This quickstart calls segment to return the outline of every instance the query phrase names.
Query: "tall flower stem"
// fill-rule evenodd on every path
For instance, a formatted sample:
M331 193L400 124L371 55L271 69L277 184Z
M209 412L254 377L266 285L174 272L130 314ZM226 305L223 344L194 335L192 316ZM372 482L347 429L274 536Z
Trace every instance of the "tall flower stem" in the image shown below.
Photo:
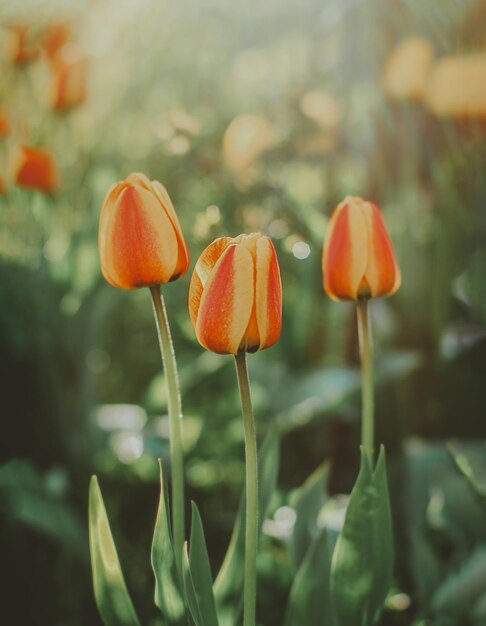
M359 338L362 376L362 445L370 460L373 461L374 436L374 400L373 377L373 352L371 330L368 312L368 298L360 298L357 305Z
M235 356L237 374L244 425L246 465L246 516L245 539L245 566L244 589L244 626L255 626L256 614L256 572L258 513L258 472L256 434L251 401L249 381L246 359L246 353L243 352Z
M170 428L170 446L172 497L172 523L176 564L180 576L182 576L182 554L184 539L184 478L181 427L182 410L176 361L165 304L160 286L158 285L150 288L166 382Z

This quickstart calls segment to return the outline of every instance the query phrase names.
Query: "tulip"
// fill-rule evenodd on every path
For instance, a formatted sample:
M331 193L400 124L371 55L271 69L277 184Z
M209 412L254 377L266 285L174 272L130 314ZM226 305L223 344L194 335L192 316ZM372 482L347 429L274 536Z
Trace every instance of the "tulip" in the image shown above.
M259 158L275 145L277 138L272 124L264 116L253 114L243 114L234 118L225 131L223 139L223 160L227 168L235 174L240 175L247 173Z
M244 351L253 352L270 347L279 339L281 328L281 305L282 299L280 274L274 246L269 238L258 233L242 235L235 238L225 237L216 240L203 252L194 269L189 290L189 309L191 320L195 328L197 338L203 347L218 353L237 354Z
M269 238L258 233L231 238L221 237L208 246L197 261L191 280L189 292L189 312L198 340L203 347L218 353L234 354L244 424L246 471L246 509L243 620L244 626L255 626L256 598L256 570L258 503L257 457L256 437L245 352L253 352L270 347L279 339L281 328L282 290L278 263L274 246Z
M7 27L8 29L8 38L7 43L8 55L13 64L23 65L35 59L38 54L38 48L30 44L28 40L28 35L29 27L24 25L11 25Z
M64 111L74 108L83 102L86 97L86 64L85 59L80 56L70 57L58 57L53 62L52 107L59 111Z
M324 278L324 289L333 300L353 300L391 295L397 291L401 282L401 274L394 254L393 247L378 207L374 204L357 197L347 197L333 212L326 233L323 250L322 263Z
M10 131L10 123L8 117L4 112L0 111L0 137L3 137L7 135Z
M5 179L1 176L0 177L0 195L5 195L7 191L7 187Z
M52 24L44 31L42 38L41 45L45 53L49 60L53 60L57 56L59 52L69 41L69 30L66 24L61 22Z
M368 313L368 302L370 298L390 295L397 291L401 282L400 271L394 255L392 244L377 205L349 195L335 210L330 220L325 237L322 260L324 276L324 287L329 296L335 300L357 300L359 340L362 370L362 445L371 462L373 458L374 432L373 356L372 351L371 329Z
M435 65L431 74L426 95L426 104L430 111L441 118L472 119L486 119L486 53L482 53L456 55L443 57Z
M414 36L402 40L392 51L387 61L384 76L384 84L385 90L390 97L400 100L422 101L426 91L434 58L434 51L430 43L423 38Z
M189 263L189 253L174 208L165 187L157 181L150 181L145 175L134 173L111 187L103 203L99 224L99 252L102 273L106 280L115 287L133 289L146 286L150 287L176 280L186 273Z
M115 287L130 289L145 287L150 288L155 319L164 369L170 428L170 444L172 495L172 526L174 538L175 557L178 573L182 577L182 558L184 538L184 482L182 445L180 421L182 411L177 369L167 313L159 284L174 281L184 275L189 266L189 255L176 213L166 189L161 183L149 180L144 174L132 173L123 181L118 182L110 188L102 206L99 223L99 254L102 273L106 280Z
M58 173L52 155L45 149L22 146L19 151L14 162L14 177L16 184L20 187L38 190L47 194L53 193L57 186L58 180Z

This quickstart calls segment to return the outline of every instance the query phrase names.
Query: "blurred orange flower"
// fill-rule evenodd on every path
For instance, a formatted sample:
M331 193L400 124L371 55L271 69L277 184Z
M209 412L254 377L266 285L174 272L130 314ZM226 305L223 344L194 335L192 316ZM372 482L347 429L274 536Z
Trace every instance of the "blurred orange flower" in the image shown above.
M217 239L205 249L196 264L191 280L189 292L189 312L198 340L202 346L217 353L234 354L245 351L252 352L270 347L279 339L281 328L282 292L280 274L276 253L270 238L257 233L242 235L235 238L225 237Z
M174 207L164 186L157 181L150 181L144 174L132 173L124 180L113 185L106 196L101 211L99 225L99 254L102 273L106 280L115 287L131 289L174 281L186 273L189 265L189 254Z
M10 131L10 124L9 119L5 112L1 111L0 112L0 137L3 137L7 135Z
M241 114L234 118L228 126L224 134L223 141L223 160L227 168L234 173L240 174L246 172L257 160L264 153L275 145L276 141L276 134L270 122L264 116L253 114Z
M384 76L384 84L387 94L393 98L421 101L425 93L434 57L434 50L428 41L420 37L408 37L400 42L392 51L387 61Z
M324 279L324 289L333 300L356 300L361 297L374 297L391 295L397 291L401 282L400 270L395 258L392 244L380 212L377 206L358 197L349 196L335 208L328 225L325 237L322 260Z
M69 56L65 55L55 59L53 63L53 77L52 104L53 108L60 111L64 111L76 107L84 101L86 96L86 60L80 56Z
M45 149L22 146L19 150L14 162L14 177L16 184L20 187L35 189L50 194L57 188L58 178L57 170L52 155Z
M475 54L461 55L444 57L435 64L431 75L427 92L426 102L429 109L435 114L442 117L469 118L486 118L486 53L477 53Z
M55 58L59 52L69 41L69 29L65 23L60 22L52 24L46 28L42 36L41 45L47 57L51 60Z
M25 25L7 25L8 32L7 45L7 54L11 62L21 65L27 63L32 60L38 55L39 49L29 41L29 27Z
M4 195L6 193L7 189L6 183L5 179L1 176L0 177L0 195Z

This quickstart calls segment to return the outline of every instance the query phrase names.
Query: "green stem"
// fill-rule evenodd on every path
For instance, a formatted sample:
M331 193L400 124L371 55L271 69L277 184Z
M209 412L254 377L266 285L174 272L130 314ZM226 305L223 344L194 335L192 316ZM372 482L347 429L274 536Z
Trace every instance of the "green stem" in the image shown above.
M184 538L184 481L183 456L180 424L182 416L182 410L176 361L165 304L159 284L150 288L165 376L168 401L168 408L170 427L170 446L171 468L172 498L172 524L176 564L180 576L182 576L182 558Z
M255 626L256 620L256 572L258 513L258 480L257 447L254 421L251 401L249 381L246 359L246 353L243 352L235 356L237 374L244 425L246 464L246 515L245 538L245 567L244 590L244 626Z
M371 329L368 314L368 298L360 298L357 305L359 338L361 360L362 380L362 444L365 451L368 455L371 462L373 462L374 436L374 401L373 378L373 353L371 333Z

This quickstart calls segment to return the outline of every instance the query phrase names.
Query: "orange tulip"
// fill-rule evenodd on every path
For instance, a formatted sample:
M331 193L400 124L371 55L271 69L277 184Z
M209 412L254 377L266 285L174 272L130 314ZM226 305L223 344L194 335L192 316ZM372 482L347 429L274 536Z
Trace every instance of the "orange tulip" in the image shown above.
M324 244L322 262L324 277L324 289L333 300L355 300L362 298L385 296L391 295L397 291L401 282L400 271L394 255L393 247L380 212L377 206L358 197L348 196L334 211L327 228Z
M9 120L7 116L4 112L0 111L0 137L5 137L3 136L9 135L8 134L10 130L10 124Z
M43 34L41 44L46 56L51 60L55 58L59 52L69 41L69 30L66 24L61 22L52 24L48 27L46 29Z
M35 189L49 194L53 192L57 186L58 178L57 170L52 156L48 151L42 148L35 148L22 146L17 155L14 165L14 177L16 184L20 187Z
M84 101L86 96L86 61L80 56L74 56L70 58L59 57L55 59L53 66L53 77L52 104L53 108L59 111L64 111L76 107Z
M186 273L189 263L189 253L173 206L165 187L157 181L150 181L144 174L132 173L124 180L113 185L106 196L101 211L99 225L99 254L102 273L106 280L115 287L131 289L174 281Z
M0 177L0 195L5 195L7 191L7 187L5 179L1 176Z
M8 28L8 38L7 42L8 50L8 56L12 62L21 65L25 64L34 59L38 54L38 48L30 44L28 35L29 27L25 25L11 25L6 27Z
M235 238L225 237L217 239L205 249L196 264L191 280L189 292L189 312L198 340L202 346L217 353L234 354L245 351L252 352L270 347L278 340L281 330L282 291L279 268L275 249L270 239L258 233L242 235Z

